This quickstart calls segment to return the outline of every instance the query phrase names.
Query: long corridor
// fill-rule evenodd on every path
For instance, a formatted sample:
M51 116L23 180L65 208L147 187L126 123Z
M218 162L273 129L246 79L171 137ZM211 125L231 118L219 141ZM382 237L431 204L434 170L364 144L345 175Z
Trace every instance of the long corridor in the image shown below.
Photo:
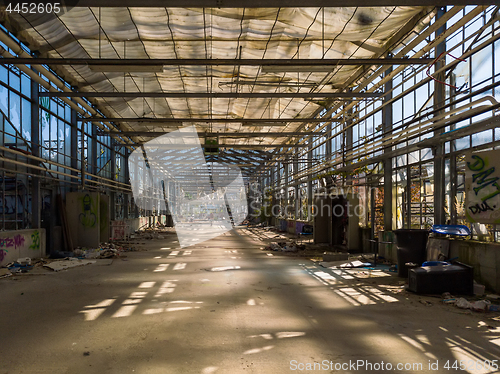
M307 258L279 256L261 250L265 236L259 231L240 228L198 245L180 249L174 235L167 235L169 239L147 241L147 251L129 252L126 259L115 259L111 265L94 264L43 275L24 275L0 280L2 326L0 344L0 374L29 373L73 374L102 373L282 373L299 372L350 373L381 372L468 372L472 373L499 372L493 369L454 370L451 365L457 360L482 363L500 358L500 329L497 322L480 314L467 314L451 306L441 305L438 300L423 303L421 297L409 294L401 289L399 278L355 277L346 272L333 272L320 267Z

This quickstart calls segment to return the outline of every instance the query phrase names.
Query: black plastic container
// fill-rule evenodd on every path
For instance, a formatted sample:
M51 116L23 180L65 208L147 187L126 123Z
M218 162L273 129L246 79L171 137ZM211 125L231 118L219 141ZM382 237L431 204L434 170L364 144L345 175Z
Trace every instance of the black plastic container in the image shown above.
M404 264L409 263L415 263L420 266L426 259L426 249L429 232L428 230L420 229L401 229L394 231L397 243L398 276L406 278L408 277L408 267Z
M473 295L473 267L463 264L457 263L453 265L442 265L421 267L409 270L409 290L421 294L440 294L447 292L456 295Z

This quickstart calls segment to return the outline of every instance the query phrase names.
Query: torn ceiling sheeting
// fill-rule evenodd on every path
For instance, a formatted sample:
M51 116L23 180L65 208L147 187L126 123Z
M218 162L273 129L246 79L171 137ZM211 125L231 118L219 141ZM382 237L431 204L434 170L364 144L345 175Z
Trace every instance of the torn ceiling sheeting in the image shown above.
M391 37L414 18L421 18L419 13L428 10L421 7L379 7L375 8L243 8L226 9L202 8L197 9L177 8L74 8L63 15L8 14L22 31L20 37L28 41L32 49L40 51L42 57L62 58L179 59L197 58L218 59L376 58L382 56ZM328 72L266 72L259 66L164 66L162 72L96 72L86 66L54 66L60 74L68 79L82 91L96 91L100 92L127 91L191 93L206 92L224 93L297 92L333 92L345 90L346 82L361 66L339 66ZM100 109L110 117L245 118L305 118L317 115L322 108L313 101L301 98L178 98L95 98ZM196 123L199 131L291 132L301 128L302 123L290 123L285 127L244 126L237 122L222 124ZM122 130L147 131L171 131L172 127L133 122L119 124ZM285 137L273 136L250 141L277 144L289 140ZM245 144L249 138L230 138L224 143ZM148 138L135 137L138 142Z

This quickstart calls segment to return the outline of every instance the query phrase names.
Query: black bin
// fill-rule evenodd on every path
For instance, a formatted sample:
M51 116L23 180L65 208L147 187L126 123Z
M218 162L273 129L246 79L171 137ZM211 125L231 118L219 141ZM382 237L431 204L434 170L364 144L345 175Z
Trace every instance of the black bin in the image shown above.
M427 266L409 270L409 290L421 294L440 294L447 292L457 295L473 295L473 267L460 263L456 263L452 265L447 265Z
M424 229L401 229L394 231L396 237L397 243L398 274L398 276L406 278L408 277L408 269L405 264L411 262L420 265L426 260L426 249L429 232Z

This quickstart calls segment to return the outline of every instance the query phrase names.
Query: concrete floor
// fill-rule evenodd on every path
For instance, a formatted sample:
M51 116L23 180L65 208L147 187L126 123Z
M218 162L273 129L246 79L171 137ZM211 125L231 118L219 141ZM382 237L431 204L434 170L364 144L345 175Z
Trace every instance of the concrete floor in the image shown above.
M500 356L500 324L494 313L484 314L470 312L440 304L440 300L409 294L401 289L401 279L394 277L374 277L375 273L338 274L320 267L304 258L269 255L261 249L266 233L256 230L237 229L215 239L181 250L171 234L168 239L147 241L147 251L127 253L126 261L117 259L109 266L91 265L43 275L24 275L0 280L0 373L66 373L70 374L105 373L288 373L292 372L325 373L371 373L361 363L374 365L374 372L387 372L389 362L394 373L467 372L473 373L496 372L500 370L481 370L485 360L498 360ZM447 370L444 366L448 360L451 367L456 360L464 360L467 370Z

